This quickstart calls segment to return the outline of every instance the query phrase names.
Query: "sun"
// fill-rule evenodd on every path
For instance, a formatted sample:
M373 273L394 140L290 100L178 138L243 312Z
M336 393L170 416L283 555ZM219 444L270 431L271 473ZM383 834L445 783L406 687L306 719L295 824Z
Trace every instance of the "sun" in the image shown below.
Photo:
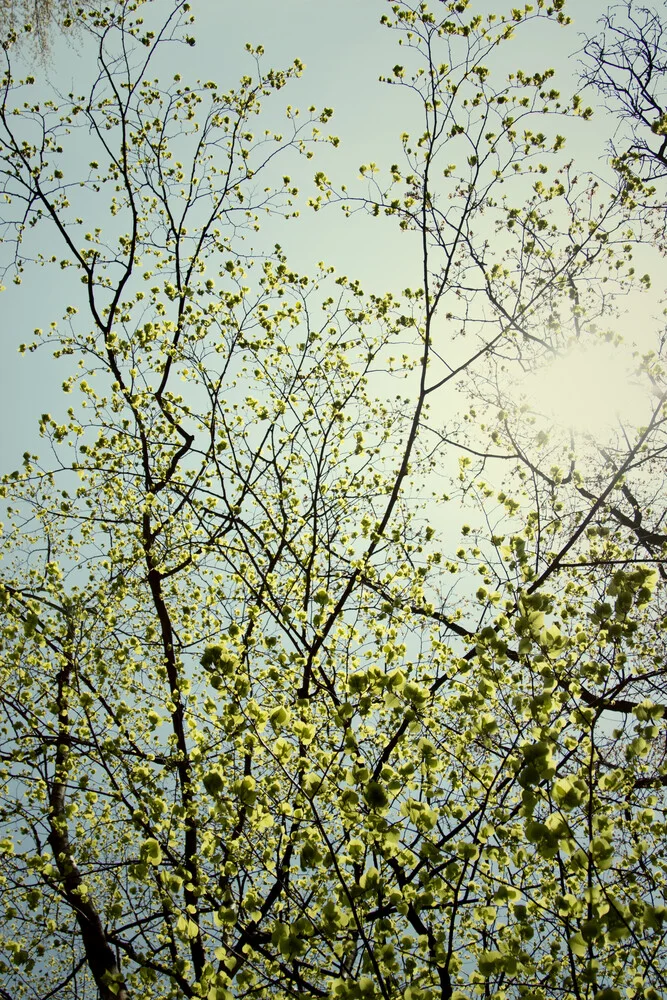
M651 402L651 391L638 375L636 361L627 347L602 341L586 345L578 343L526 377L521 386L521 394L531 411L544 417L554 424L577 434L600 440L623 428L627 430L641 426L648 418Z

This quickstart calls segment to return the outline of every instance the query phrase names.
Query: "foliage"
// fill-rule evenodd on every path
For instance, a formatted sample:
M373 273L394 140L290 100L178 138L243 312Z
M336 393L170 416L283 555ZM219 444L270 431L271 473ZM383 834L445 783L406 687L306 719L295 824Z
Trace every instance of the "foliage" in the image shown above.
M262 49L249 49L253 70L231 89L163 72L162 49L193 41L189 6L179 1L160 25L161 3L83 22L98 58L89 92L46 102L32 77L12 79L8 44L1 124L6 246L16 282L30 288L38 268L62 269L63 315L22 349L52 350L66 370L67 415L39 419L47 459L30 454L2 484L7 506L2 586L0 878L3 892L0 967L11 998L311 996L375 998L657 999L665 988L665 697L664 514L657 476L664 449L664 377L658 352L640 361L656 400L648 423L584 454L554 434L545 436L507 393L510 379L579 336L590 336L611 293L634 286L628 230L634 224L623 192L577 178L555 125L591 116L581 99L560 96L549 71L499 69L525 31L566 29L562 0L493 17L460 0L427 7L398 0L382 19L403 47L388 82L413 94L417 134L403 133L403 163L362 167L365 188L341 187L317 169L310 208L362 211L414 238L423 282L400 292L370 293L324 264L310 276L296 274L280 248L253 250L265 214L294 215L301 195L281 163L308 160L328 136L331 109L262 117L303 69L265 70ZM462 379L473 401L460 429L436 419ZM460 457L445 495L438 477ZM401 380L399 397L387 400L388 377ZM459 502L472 524L457 525Z
M60 31L76 29L81 18L85 18L99 6L89 0L79 0L75 3L70 0L0 0L0 11L6 35L11 37L14 47L19 42L29 41L33 50L44 59L49 56L53 35ZM105 9L107 14L111 13L113 7L110 3Z

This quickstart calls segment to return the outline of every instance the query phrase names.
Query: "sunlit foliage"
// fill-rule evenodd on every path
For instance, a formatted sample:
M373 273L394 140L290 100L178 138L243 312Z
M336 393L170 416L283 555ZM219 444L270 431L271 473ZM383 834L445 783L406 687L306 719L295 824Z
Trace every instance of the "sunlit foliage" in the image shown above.
M225 84L152 72L162 46L194 44L197 29L187 4L148 4L82 20L82 37L97 53L88 92L44 101L34 77L12 77L13 44L7 45L0 137L6 275L29 296L40 267L62 271L63 305L50 328L25 337L24 352L53 350L66 399L62 416L36 411L44 447L3 479L2 656L0 663L0 972L7 997L72 998L289 997L539 1000L657 1000L665 992L665 674L664 375L659 350L637 363L655 393L649 421L586 453L513 403L507 386L521 372L594 330L603 299L635 284L627 235L634 210L615 181L606 187L572 167L561 132L592 113L580 96L558 92L549 66L521 68L523 31L568 29L563 0L492 14L465 0L425 5L399 1L387 7L382 26L402 44L387 84L410 89L414 105L399 164L364 164L360 180L339 184L317 167L318 145L337 146L328 107L298 114L279 94L301 76L302 64L267 70L262 49L248 50L252 73ZM281 248L261 245L265 215L339 207L417 236L420 284L372 294L323 263L306 275L294 271ZM463 381L470 410L445 425L440 414ZM303 181L282 172L288 155Z

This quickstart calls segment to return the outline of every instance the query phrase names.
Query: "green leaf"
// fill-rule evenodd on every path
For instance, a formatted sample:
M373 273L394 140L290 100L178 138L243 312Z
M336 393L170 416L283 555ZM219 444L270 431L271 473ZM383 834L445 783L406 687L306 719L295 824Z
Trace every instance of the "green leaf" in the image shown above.
M388 805L388 797L382 784L375 780L371 780L363 787L363 797L369 807L375 810L384 810Z
M140 855L143 861L146 861L153 865L157 865L161 863L163 858L162 851L159 842L151 837L142 843Z
M504 966L504 956L499 950L491 950L482 953L478 959L478 967L480 974L486 978L490 978L493 975L503 970Z
M225 780L222 772L219 768L215 768L205 774L203 778L203 782L207 792L212 795L217 795L221 793L225 786Z
M569 938L569 944L574 954L578 957L585 957L588 951L588 947L580 931L578 931Z

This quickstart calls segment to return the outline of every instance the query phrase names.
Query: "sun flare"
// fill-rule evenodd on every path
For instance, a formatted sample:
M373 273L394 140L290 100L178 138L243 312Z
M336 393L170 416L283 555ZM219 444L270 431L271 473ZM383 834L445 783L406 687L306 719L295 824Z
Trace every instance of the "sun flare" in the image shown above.
M593 345L577 345L526 377L521 387L522 395L532 411L543 416L556 425L582 435L598 438L606 436L622 425L627 429L639 426L647 419L650 402L650 393L637 374L633 359L628 350L605 342L600 342Z

